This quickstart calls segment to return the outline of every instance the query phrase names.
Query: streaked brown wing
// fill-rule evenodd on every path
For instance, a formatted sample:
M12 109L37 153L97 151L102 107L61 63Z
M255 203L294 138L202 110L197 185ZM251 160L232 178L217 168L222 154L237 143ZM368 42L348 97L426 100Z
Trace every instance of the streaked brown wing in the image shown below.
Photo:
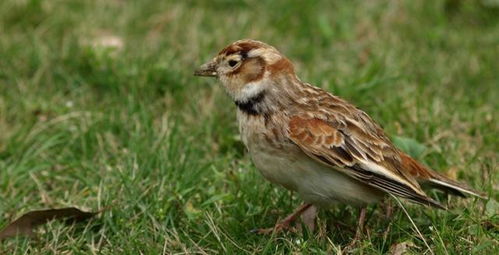
M344 120L335 124L320 119L307 116L293 116L288 123L288 137L296 144L309 156L331 167L367 184L394 195L422 204L444 208L425 194L415 180L407 172L404 175L398 152L390 143L379 138L379 134L370 133L361 127L354 125L354 120L349 124Z

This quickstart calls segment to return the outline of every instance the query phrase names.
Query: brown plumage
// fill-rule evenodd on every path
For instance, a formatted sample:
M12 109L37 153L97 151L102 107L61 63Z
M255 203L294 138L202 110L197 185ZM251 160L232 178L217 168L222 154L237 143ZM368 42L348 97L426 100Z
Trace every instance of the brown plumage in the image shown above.
M300 81L295 74L292 63L273 47L261 42L252 40L240 40L226 47L210 62L202 66L195 74L202 76L215 76L221 81L226 91L233 99L238 108L237 114L242 139L248 149L252 159L256 166L267 179L297 192L309 204L327 206L336 202L341 202L360 206L379 201L388 193L421 204L443 208L439 203L427 196L419 184L426 184L457 195L467 194L482 197L482 194L429 169L395 147L379 125L364 112L344 100L321 89Z

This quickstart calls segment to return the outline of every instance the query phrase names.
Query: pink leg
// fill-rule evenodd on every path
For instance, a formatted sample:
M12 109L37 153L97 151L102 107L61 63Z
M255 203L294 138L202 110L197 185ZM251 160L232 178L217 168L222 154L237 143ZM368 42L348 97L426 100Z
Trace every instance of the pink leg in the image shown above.
M300 206L293 212L293 213L289 215L284 219L280 221L272 228L261 229L257 229L253 231L252 232L260 234L265 234L276 233L280 232L284 230L289 230L292 222L293 222L303 213L313 205L311 204L304 204Z
M388 226L384 232L383 235L383 239L386 240L391 230L392 222L389 220L392 218L393 212L393 208L391 204L391 200L387 200L385 206L385 218L390 222Z
M354 241L360 240L362 234L364 230L365 221L366 215L367 210L366 207L362 207L360 210L360 214L359 216L358 223L355 236L354 239Z
M366 207L362 207L360 210L360 212L357 227L355 235L353 239L348 246L345 247L345 250L348 250L354 247L355 247L356 243L360 240L364 231L364 229L366 214L367 210Z
M306 227L307 227L310 232L314 232L315 230L315 226L318 209L317 207L312 205L302 213L301 217L302 221ZM297 226L301 228L301 225L299 225Z

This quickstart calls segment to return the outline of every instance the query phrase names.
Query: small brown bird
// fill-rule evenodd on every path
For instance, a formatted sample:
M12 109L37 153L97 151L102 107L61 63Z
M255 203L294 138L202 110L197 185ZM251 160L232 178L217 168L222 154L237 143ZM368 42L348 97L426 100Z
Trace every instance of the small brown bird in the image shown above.
M365 206L379 201L388 194L403 198L413 202L442 209L446 208L426 195L419 184L428 184L433 187L458 196L471 195L482 197L482 194L429 169L395 147L379 125L364 112L346 101L322 89L303 82L296 76L292 63L273 47L259 41L251 40L239 40L226 47L211 61L203 65L194 74L198 76L217 77L237 107L237 116L241 137L248 150L253 162L266 179L298 193L306 203L271 229L260 229L260 233L283 230L290 227L290 223L305 211L317 206L329 206L338 202L361 207L358 230L362 227L365 215Z

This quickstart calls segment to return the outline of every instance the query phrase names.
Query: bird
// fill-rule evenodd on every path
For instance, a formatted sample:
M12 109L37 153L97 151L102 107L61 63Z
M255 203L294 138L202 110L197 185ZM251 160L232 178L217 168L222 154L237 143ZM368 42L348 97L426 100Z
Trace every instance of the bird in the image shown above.
M427 167L396 147L379 124L372 119L368 114L340 97L325 90L302 81L296 75L294 66L291 61L272 46L260 41L249 39L242 39L234 42L225 47L212 59L194 71L194 76L215 77L220 81L225 91L232 99L237 109L237 119L241 139L246 147L252 161L264 178L287 189L295 192L305 202L291 214L275 224L273 228L257 229L257 233L267 234L290 229L293 222L306 211L324 207L328 208L336 204L346 204L360 208L357 230L355 239L360 236L365 219L367 205L379 202L388 196L398 197L417 204L442 209L447 208L427 195L421 187L426 186L459 196L464 197L468 195L485 198L484 194L449 178Z

